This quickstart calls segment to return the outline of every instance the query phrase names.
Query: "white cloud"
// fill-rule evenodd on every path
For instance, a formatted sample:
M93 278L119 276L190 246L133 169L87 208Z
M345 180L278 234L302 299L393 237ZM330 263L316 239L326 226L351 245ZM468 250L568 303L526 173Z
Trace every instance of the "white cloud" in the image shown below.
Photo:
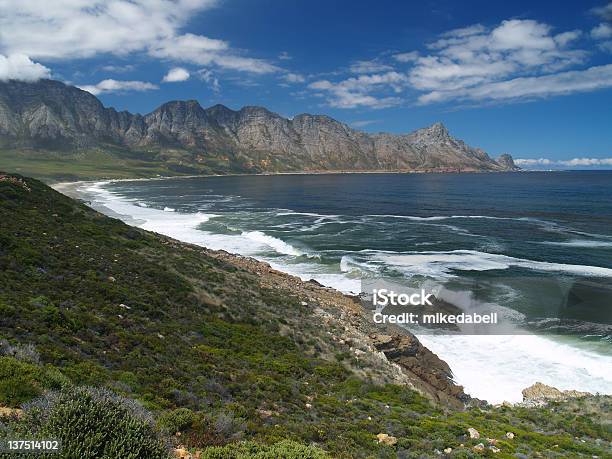
M549 166L553 164L553 163L554 162L549 159L543 158L540 158L536 159L514 159L514 163L518 166L526 167L541 166Z
M188 80L190 77L190 73L186 69L179 67L175 67L168 71L168 73L163 77L162 82L180 82Z
M292 56L288 54L285 50L278 55L278 59L281 60L291 60L292 58Z
M612 87L612 64L588 68L584 70L568 71L555 74L532 77L521 77L504 81L486 83L472 87L448 90L433 91L419 97L419 102L423 104L457 99L482 101L487 100L509 100L523 98L540 98L563 94L568 94L576 92L583 92Z
M193 16L216 5L217 0L99 0L94 3L87 0L0 0L0 52L7 54L19 53L41 60L60 60L93 57L100 54L126 56L136 52L177 62L188 62L201 65L213 64L226 69L258 73L268 73L278 70L275 66L263 60L243 56L242 52L233 48L225 41L188 33L180 33L182 29Z
M601 50L606 51L612 53L612 40L607 40L609 41L605 41L598 44L598 46Z
M412 87L426 93L419 97L419 103L428 103L454 99L504 99L567 92L572 90L568 81L563 90L558 84L552 88L544 86L539 90L533 84L561 82L572 74L554 73L583 62L588 54L584 51L572 48L572 44L581 36L581 32L576 30L553 34L551 26L532 20L505 20L492 30L480 25L472 26L447 32L429 46L431 54L417 58L409 74ZM493 90L501 90L498 95ZM581 85L573 84L577 88Z
M362 60L354 62L350 67L350 70L352 73L361 74L375 73L391 71L393 70L393 67L375 60Z
M408 52L395 54L391 57L397 61L402 63L413 62L419 57L419 53L416 51L411 51L413 52Z
M404 74L393 71L385 73L370 75L361 75L358 77L352 77L336 83L326 80L315 81L309 85L309 89L316 91L318 95L328 97L327 104L333 107L340 108L354 108L359 107L384 108L401 104L402 98L378 93L391 91L397 94L401 92L408 82L408 77Z
M175 35L177 30L184 25L190 16L213 6L216 2L209 0L100 0L93 2L86 0L0 0L0 9L3 13L0 18L0 45L5 51L20 52L36 58L47 59L70 59L78 57L92 57L101 53L123 55L146 49L150 44Z
M594 8L590 11L594 14L600 17L605 20L610 21L612 22L612 2L611 2L606 5L599 7Z
M553 160L545 158L541 158L537 159L515 159L514 162L519 166L528 167L547 166L551 167L556 166L577 167L592 166L612 166L612 158L576 158L569 160Z
M208 84L214 92L219 92L221 88L219 81L215 76L213 72L209 69L200 69L197 73L199 79L200 79Z
M577 158L567 161L561 161L562 164L570 166L608 166L612 165L612 158Z
M282 78L288 83L304 83L306 80L304 76L300 74L290 72L285 74L284 74Z
M98 95L104 93L138 91L143 91L159 89L157 85L148 82L138 81L123 81L111 79L106 79L95 85L87 85L77 86L81 89L89 92L94 95Z
M597 26L593 28L591 32L591 36L596 39L606 39L612 37L612 24L602 23Z
M43 78L50 78L50 70L46 67L38 63L33 62L30 58L22 54L11 54L7 56L0 54L0 81L12 80L31 81L36 81Z
M124 73L133 71L136 67L132 64L127 64L123 65L106 65L100 68L103 70L108 72L119 73Z

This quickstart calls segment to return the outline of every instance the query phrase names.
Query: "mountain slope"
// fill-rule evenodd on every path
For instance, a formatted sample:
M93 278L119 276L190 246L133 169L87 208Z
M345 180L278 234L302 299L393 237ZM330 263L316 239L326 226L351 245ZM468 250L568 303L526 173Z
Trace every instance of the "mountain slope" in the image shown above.
M156 161L173 161L196 172L203 170L223 172L338 171L502 171L515 169L510 156L497 163L483 151L452 137L441 123L405 135L371 134L355 130L327 116L302 114L292 119L286 119L261 107L245 107L235 112L219 104L204 110L197 101L175 101L166 103L147 115L131 114L104 107L96 97L82 90L50 79L33 83L13 81L0 82L0 147L17 149L30 148L70 152L75 150L114 148L122 151L122 156L134 156Z

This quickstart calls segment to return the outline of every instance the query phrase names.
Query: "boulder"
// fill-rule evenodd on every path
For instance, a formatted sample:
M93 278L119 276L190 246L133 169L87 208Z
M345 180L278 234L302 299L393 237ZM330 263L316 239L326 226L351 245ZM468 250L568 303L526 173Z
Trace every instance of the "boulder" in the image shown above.
M475 429L471 427L468 429L468 433L471 439L479 439L480 437L480 433Z
M568 390L562 391L554 387L546 385L540 382L536 382L536 383L522 391L523 399L523 403L538 404L544 404L550 401L560 401L575 398L579 398L593 395L587 392L582 392L574 390Z
M397 438L384 433L380 433L376 436L378 440L378 443L384 444L388 446L393 446L398 443L397 442Z
M192 459L192 455L185 448L180 446L180 447L174 449L173 452L174 457L178 459Z

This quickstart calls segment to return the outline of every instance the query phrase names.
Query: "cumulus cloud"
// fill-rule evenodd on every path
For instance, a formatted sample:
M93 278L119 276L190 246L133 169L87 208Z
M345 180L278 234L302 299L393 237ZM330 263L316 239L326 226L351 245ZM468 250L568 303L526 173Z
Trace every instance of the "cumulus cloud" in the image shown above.
M11 54L7 56L0 54L0 81L14 80L27 81L31 82L50 77L50 70L46 67L38 63L32 61L28 56L21 54Z
M278 59L281 60L291 60L292 58L292 56L290 54L285 51L283 51L278 55Z
M591 12L604 21L591 30L591 37L595 40L599 40L598 46L600 50L612 53L612 2L604 6L592 9Z
M190 77L190 73L186 69L179 67L175 67L168 71L168 73L163 77L162 82L180 82L188 80Z
M591 32L591 36L595 39L604 39L611 38L612 36L612 25L610 24L602 23L592 29Z
M79 86L79 88L88 92L94 95L105 93L137 91L141 92L160 88L156 85L148 82L138 81L123 81L111 79L106 79L95 85L87 85Z
M457 100L481 103L540 98L612 87L611 77L612 67L605 65L576 69L587 61L589 53L577 46L584 34L579 30L555 31L550 25L530 19L510 19L491 27L477 24L443 33L426 46L428 52L422 53L415 51L392 54L369 60L356 61L349 70L359 75L335 82L326 79L313 82L309 86L318 96L327 98L328 105L340 108L370 107L381 108L397 105L413 96L420 105ZM609 32L603 26L593 30L591 34L603 37Z
M234 49L225 41L199 35L180 33L182 29L193 16L214 6L217 0L100 0L94 3L86 0L66 0L51 2L44 0L0 0L0 51L8 54L19 53L38 59L57 60L93 57L100 54L126 56L135 53L144 53L154 57L179 62L188 62L201 65L213 64L226 69L257 73L268 73L278 70L275 66L263 60L244 56L242 51Z
M198 35L188 33L177 36L173 36L159 41L150 47L149 54L159 58L202 65L209 65L214 64L226 69L250 72L260 74L276 72L280 69L264 60L242 56L230 50L230 46L227 42Z
M485 100L508 100L521 98L546 97L551 95L590 90L609 86L609 68L605 66L570 72L568 68L584 63L589 53L573 47L582 34L578 29L554 34L549 25L537 21L514 19L503 21L496 27L492 28L476 25L447 32L428 46L430 54L417 58L409 73L411 85L424 93L417 100L422 104L458 99ZM600 76L603 80L595 81Z
M482 101L487 100L497 101L502 100L511 100L521 98L541 98L556 95L590 91L612 87L612 64L597 66L584 70L568 71L555 74L532 77L521 77L504 81L486 83L465 88L457 88L450 90L432 91L419 97L419 102L423 104L434 102L439 102L453 99Z
M392 72L370 75L361 75L358 77L352 77L339 82L332 82L328 80L321 80L311 83L308 87L319 95L328 97L328 105L338 108L354 108L359 107L382 108L390 107L400 104L402 100L400 97L387 95L377 93L386 90L391 90L398 95L408 83L408 79L405 74L392 71Z
M558 70L583 61L585 54L582 50L568 49L568 45L579 37L579 31L571 31L553 35L550 26L531 20L507 20L490 30L479 25L448 32L429 46L433 54L418 58L410 74L411 83L419 90L443 90L452 91L506 78L520 72L549 71Z
M537 159L515 159L514 161L518 166L527 167L539 167L537 166L556 167L562 166L569 167L583 167L612 166L612 158L576 158L569 160L553 160L545 158L539 158Z

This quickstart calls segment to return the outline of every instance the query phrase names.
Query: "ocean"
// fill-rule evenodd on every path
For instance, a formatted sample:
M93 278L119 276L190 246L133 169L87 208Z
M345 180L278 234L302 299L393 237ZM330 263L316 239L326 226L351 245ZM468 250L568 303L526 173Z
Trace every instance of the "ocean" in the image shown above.
M444 299L464 309L479 302L496 309L516 323L517 333L485 336L417 333L422 342L450 365L456 381L472 396L493 402L521 401L521 390L537 381L560 388L612 394L612 341L609 331L612 320L612 299L607 288L612 287L612 171L578 171L572 172L483 173L477 174L339 174L207 177L154 180L114 181L82 184L79 189L96 207L108 210L132 224L191 243L253 257L270 263L274 268L348 292L359 293L362 278L418 279L456 286L453 295ZM532 331L554 319L569 319L571 332L543 336ZM583 295L586 287L591 296L586 306L567 307L567 298Z

